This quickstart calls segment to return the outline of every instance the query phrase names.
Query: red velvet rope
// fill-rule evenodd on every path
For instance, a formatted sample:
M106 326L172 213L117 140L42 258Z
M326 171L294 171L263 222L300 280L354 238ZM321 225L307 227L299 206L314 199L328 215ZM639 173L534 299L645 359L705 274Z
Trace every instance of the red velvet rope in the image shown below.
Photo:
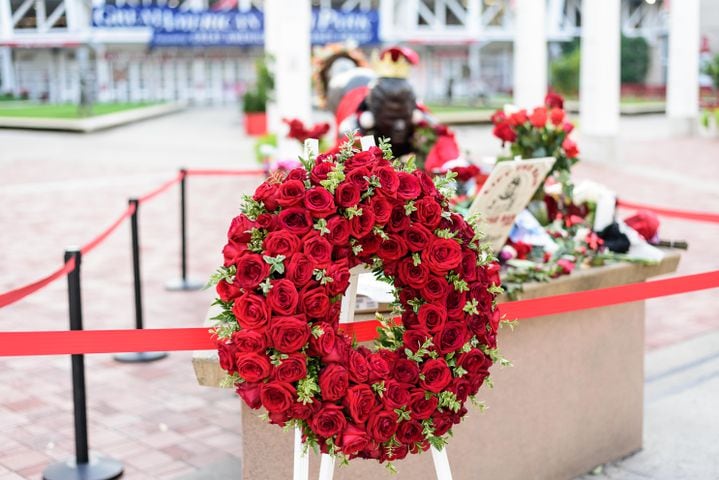
M265 175L265 171L260 169L256 170L242 170L220 169L192 169L186 171L187 175L192 176L252 176Z
M697 221L713 223L719 223L719 214L670 209L619 200L617 202L617 206L628 209L647 210L652 211L658 215L683 219Z
M180 172L177 176L165 182L158 187L151 191L139 197L138 200L139 203L143 203L148 201L167 190L171 187L180 182L185 175L185 172Z
M67 354L154 351L206 350L215 348L207 328L180 328L133 330L108 330L29 332L12 332L0 333L0 356L27 356ZM501 313L509 319L523 320L544 316L602 307L707 289L719 288L719 270L704 273L688 275L647 282L641 282L619 286L505 303L499 306ZM361 342L376 339L377 320L342 324L343 330Z
M72 258L57 270L49 275L24 286L17 288L5 293L0 294L0 308L7 306L31 294L56 280L66 275L75 268L75 259Z

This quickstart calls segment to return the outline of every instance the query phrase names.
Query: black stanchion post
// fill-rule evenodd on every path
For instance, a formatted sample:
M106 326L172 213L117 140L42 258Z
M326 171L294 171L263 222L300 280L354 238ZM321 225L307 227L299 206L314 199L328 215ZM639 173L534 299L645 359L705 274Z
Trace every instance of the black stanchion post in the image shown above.
M202 289L205 283L194 279L187 278L187 244L186 213L186 185L187 169L181 169L180 190L180 223L181 245L181 278L170 281L166 283L166 289L170 291L190 291Z
M73 386L75 448L75 459L50 465L43 471L43 480L109 480L118 478L124 473L122 464L113 459L97 456L90 457L89 453L84 368L84 354L72 354L71 359ZM70 330L83 330L81 296L80 275L81 253L78 248L65 250L65 262L75 258L75 267L68 275L68 287Z
M139 233L138 218L140 202L137 199L133 198L129 200L129 204L135 206L134 211L130 218L131 228L131 241L134 288L134 294L136 329L144 329L143 320L142 291L140 264ZM118 361L131 363L155 361L167 357L167 352L134 352L128 353L118 354L113 357Z

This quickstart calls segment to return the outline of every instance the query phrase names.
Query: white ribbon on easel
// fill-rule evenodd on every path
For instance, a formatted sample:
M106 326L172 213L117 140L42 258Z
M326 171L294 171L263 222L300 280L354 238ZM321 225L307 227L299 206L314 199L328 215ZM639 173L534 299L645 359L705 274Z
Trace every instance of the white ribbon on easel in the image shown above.
M354 321L354 314L359 274L368 271L362 264L351 269L350 283L342 299L340 315L340 323L350 323ZM293 480L309 480L309 456L305 452L300 429L295 428L294 466ZM440 450L430 447L434 464L437 480L452 480L452 476L447 455L446 447ZM327 454L322 454L320 463L319 480L332 480L335 466L335 459ZM306 159L317 157L319 144L317 139L307 139L304 144L304 155ZM374 136L362 136L360 141L363 152L375 145Z

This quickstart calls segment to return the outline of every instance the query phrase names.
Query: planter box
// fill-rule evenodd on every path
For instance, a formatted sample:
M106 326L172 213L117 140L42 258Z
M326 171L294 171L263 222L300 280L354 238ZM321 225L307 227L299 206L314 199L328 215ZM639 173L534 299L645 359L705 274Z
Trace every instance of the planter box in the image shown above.
M255 136L261 136L267 134L268 130L267 121L267 114L264 112L250 113L252 112L245 112L245 130L248 135Z
M471 410L462 424L455 426L454 435L447 448L454 480L497 479L569 479L589 471L598 465L627 456L642 448L644 365L644 301L627 304L524 320L513 330L503 327L499 339L500 351L515 364L512 368L492 368L495 389L483 388L478 395L489 407L488 411ZM251 410L242 407L243 435L243 479L292 479L293 433L265 423ZM669 252L660 264L652 266L621 264L579 271L546 284L527 285L521 298L534 298L637 282L676 270L679 253ZM392 475L376 462L356 460L348 466L335 468L335 479L432 479L435 473L429 452L396 462L399 474ZM217 363L216 352L195 352L193 363L199 384L216 387L223 375ZM319 459L311 455L311 477L317 478Z

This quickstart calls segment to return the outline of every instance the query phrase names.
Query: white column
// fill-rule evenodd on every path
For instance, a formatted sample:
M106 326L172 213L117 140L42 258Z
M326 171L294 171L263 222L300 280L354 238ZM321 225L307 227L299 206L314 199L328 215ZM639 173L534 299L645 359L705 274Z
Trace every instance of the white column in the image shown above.
M106 57L106 50L103 46L99 46L95 51L96 84L98 98L96 99L101 103L111 101L111 92L110 87L111 73L109 64Z
M698 79L699 69L700 33L700 0L672 1L670 5L669 22L668 83L667 88L667 115L680 131L687 133L694 129L694 123L698 115L699 95L699 83Z
M295 117L309 123L311 116L310 26L311 18L310 0L294 0L290 2L283 0L266 0L265 5L265 52L274 59L276 115L268 119L270 131L278 133L278 151L281 158L295 158L301 150L294 140L290 141L284 138L285 127L280 123L283 117Z
M547 46L546 23L546 0L516 0L514 12L515 16L514 29L514 66L513 70L514 102L518 106L524 108L531 108L543 105L547 89Z
M90 8L89 1L87 4L81 0L65 0L67 27L70 32L82 32L89 33L90 25Z
M15 92L15 79L14 70L12 62L12 49L9 47L0 47L0 93L11 92ZM0 0L0 40L9 40L13 34L13 29L10 0Z
M592 160L612 160L616 158L616 138L619 131L620 71L620 0L582 0L582 11L581 63L580 72L580 117L582 158Z

